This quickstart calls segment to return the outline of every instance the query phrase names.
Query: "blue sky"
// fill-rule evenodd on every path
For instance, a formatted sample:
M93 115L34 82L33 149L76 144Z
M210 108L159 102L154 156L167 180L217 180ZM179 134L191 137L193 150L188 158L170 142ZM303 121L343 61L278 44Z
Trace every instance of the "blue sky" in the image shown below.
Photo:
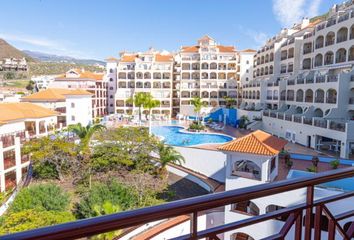
M234 45L239 49L258 47L269 37L278 32L282 27L286 27L305 16L310 17L326 12L332 5L341 1L329 0L123 0L25 0L1 0L0 29L0 36L18 48L77 57L103 59L108 56L117 56L120 50L137 51L145 50L150 47L172 51L177 50L182 45L191 45L200 37L207 34L215 38L219 43L227 45Z

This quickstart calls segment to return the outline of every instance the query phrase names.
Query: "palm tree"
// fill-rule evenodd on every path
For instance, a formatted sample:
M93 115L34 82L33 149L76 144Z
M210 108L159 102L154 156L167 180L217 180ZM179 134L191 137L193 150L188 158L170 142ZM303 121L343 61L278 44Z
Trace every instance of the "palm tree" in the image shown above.
M146 98L146 100L144 104L144 108L149 110L149 135L151 135L151 123L152 123L151 119L152 115L151 112L152 114L152 109L158 107L160 105L160 101L158 100L153 99L152 95L149 93Z
M89 146L89 144L93 135L97 132L100 132L107 128L106 127L100 124L96 124L92 125L88 124L87 126L82 126L81 123L77 123L79 124L71 125L68 127L68 131L70 131L76 134L80 139L80 155L82 156L83 162L87 164L88 168L89 180L89 187L91 190L91 167L90 158L91 152Z
M199 115L201 110L205 105L202 101L200 97L194 97L191 101L191 102L194 107L194 111L196 114L197 121L199 125Z
M169 163L176 164L180 165L185 162L185 158L176 150L171 146L169 145L167 145L162 142L158 145L158 146L160 166L160 173L163 174L167 172L166 167Z
M128 103L134 104L135 107L138 107L139 121L139 126L141 123L141 109L144 105L146 101L147 97L147 93L142 92L138 92L132 97L127 100L127 104Z

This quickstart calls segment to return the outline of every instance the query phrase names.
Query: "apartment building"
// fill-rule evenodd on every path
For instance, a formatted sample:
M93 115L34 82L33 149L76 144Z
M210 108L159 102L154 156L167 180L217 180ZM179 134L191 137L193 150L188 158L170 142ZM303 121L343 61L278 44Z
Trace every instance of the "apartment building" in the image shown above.
M1 60L0 61L0 71L27 71L27 62L25 58L5 58Z
M267 41L263 47L258 50L254 58L254 65L253 80L248 83L243 83L243 102L239 108L252 111L263 110L263 121L262 128L269 132L287 139L318 150L337 153L342 157L347 157L353 153L354 145L354 72L353 68L354 60L354 4L350 1L339 5L335 5L327 14L310 20L305 18L300 24L295 24L293 28L282 30L278 35Z
M108 71L107 76L109 84L109 111L120 114L131 114L136 111L135 106L127 100L136 93L141 92L150 92L154 98L160 101L160 106L153 109L153 115L170 116L172 112L172 91L173 69L174 60L172 55L167 52L159 52L153 49L149 49L148 51L136 53L122 53L118 62L113 59L107 61Z
M48 85L48 88L74 89L85 90L93 94L92 101L92 117L94 118L101 117L107 114L107 93L108 83L105 78L103 73L95 73L81 69L71 69L66 73L55 78L53 82Z
M33 76L31 77L31 81L33 81L38 89L47 89L51 82L52 83L58 75L39 75L37 76Z
M197 45L189 46L183 46L177 53L173 54L165 52L159 52L152 49L146 52L140 53L121 53L120 59L110 58L106 59L107 63L107 69L106 78L109 86L108 93L109 97L108 104L109 113L132 113L134 108L127 100L136 92L151 92L153 96L161 102L161 106L153 110L153 113L162 115L175 116L180 113L186 115L194 115L193 107L190 100L194 97L201 97L206 106L207 111L219 106L226 106L226 98L232 99L235 106L241 102L241 89L238 85L241 79L248 81L252 78L253 60L254 51L250 49L237 52L234 46L228 46L220 45L212 38L207 35L198 40Z
M27 172L27 168L30 162L28 156L21 154L21 144L28 139L42 136L46 136L49 132L54 131L57 125L57 117L58 113L43 107L29 103L0 103L0 185L0 191L2 192L16 186L21 180L23 175Z
M93 94L85 90L77 89L65 89L49 88L22 98L21 101L24 102L28 102L50 109L59 113L58 117L57 122L60 128L73 124L81 123L84 127L85 126L93 122L92 113L92 98Z

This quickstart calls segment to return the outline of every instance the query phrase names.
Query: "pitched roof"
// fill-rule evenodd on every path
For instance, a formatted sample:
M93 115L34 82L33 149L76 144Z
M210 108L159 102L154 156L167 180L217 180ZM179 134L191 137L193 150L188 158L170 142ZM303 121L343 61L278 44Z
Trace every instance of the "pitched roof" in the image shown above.
M64 101L65 99L65 95L93 95L89 92L81 89L66 89L54 88L50 88L45 90L32 94L28 96L22 97L22 100L26 101L27 100L38 100L57 101Z
M109 57L104 60L109 61L110 61L114 62L118 60L118 59L111 56Z
M246 153L261 155L265 155L272 156L278 154L288 142L285 140L272 136L272 135L260 130L257 130L243 137L234 140L219 147L218 149L222 151L226 151Z
M53 116L57 116L59 113L49 109L36 105L36 104L20 102L21 103L0 103L0 124L2 124L18 120L29 118L41 118Z
M76 68L78 69L72 69L67 72L75 72L78 76L74 78L83 79L88 79L99 80L103 80L104 73L96 73L80 69ZM63 74L57 77L56 79L60 79L67 78L67 73L65 74Z
M198 51L200 47L198 46L182 46L181 49L182 52L198 52Z
M173 60L173 59L172 55L166 55L156 54L155 57L155 61L160 62L172 62Z
M120 60L122 62L135 62L135 58L138 56L135 55L123 55Z
M235 52L235 50L234 46L228 46L218 45L217 47L219 50L219 52Z
M247 49L239 51L242 52L249 52L252 53L257 51L253 49L252 49Z

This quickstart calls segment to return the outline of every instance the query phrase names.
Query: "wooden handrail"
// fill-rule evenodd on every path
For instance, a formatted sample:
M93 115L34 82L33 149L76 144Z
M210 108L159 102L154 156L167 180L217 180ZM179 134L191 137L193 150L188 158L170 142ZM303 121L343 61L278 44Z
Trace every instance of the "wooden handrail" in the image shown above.
M262 184L250 187L196 197L172 202L155 206L102 216L42 228L21 232L0 237L0 239L72 239L82 237L95 235L101 233L134 226L137 225L186 214L197 213L201 211L248 200L263 197L306 187L312 187L319 184L335 180L354 176L354 167L350 167L316 174L317 175L295 179L291 179L270 183ZM304 203L295 207L289 207L270 213L253 218L244 220L238 222L238 226L246 226L251 225L250 220L260 222L292 212L307 208L313 207L316 202L310 204ZM338 195L337 197L342 199L352 195L348 194L346 196ZM327 197L327 201L336 201L335 196L330 200ZM214 230L211 234L215 235ZM198 237L202 235L197 234Z

